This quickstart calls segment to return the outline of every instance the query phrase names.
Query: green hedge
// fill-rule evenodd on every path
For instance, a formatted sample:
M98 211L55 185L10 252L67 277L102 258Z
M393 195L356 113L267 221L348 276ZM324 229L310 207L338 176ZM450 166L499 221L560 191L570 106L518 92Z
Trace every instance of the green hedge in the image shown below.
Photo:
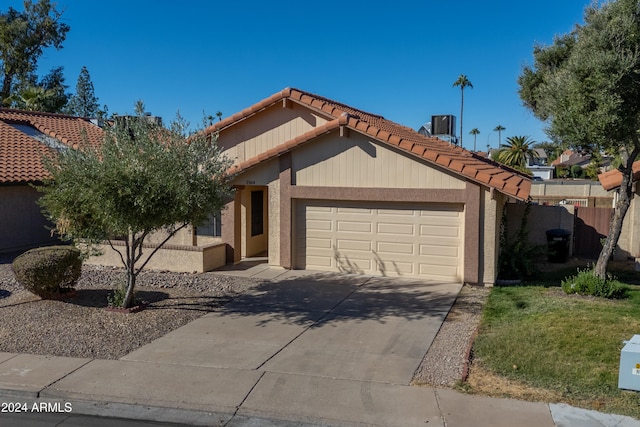
M71 246L49 246L30 250L17 257L12 264L12 268L18 282L27 290L45 299L54 297L61 294L65 290L74 286L81 274L82 260L78 249Z

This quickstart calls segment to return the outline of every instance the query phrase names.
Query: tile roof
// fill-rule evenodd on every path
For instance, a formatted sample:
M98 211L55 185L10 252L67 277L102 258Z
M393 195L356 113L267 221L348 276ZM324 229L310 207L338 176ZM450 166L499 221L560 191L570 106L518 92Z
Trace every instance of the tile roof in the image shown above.
M42 163L42 156L49 148L42 142L17 128L11 125L21 125L39 132L59 143L72 147L77 147L86 140L91 144L99 144L102 140L103 132L101 128L93 124L87 119L57 114L25 111L0 108L0 184L7 183L23 183L39 181L47 177L47 173Z
M617 188L621 185L622 181L622 174L618 169L614 169L600 174L599 173L598 178L601 184L605 190L609 191ZM632 166L633 174L633 181L636 181L640 179L640 161L635 161Z
M383 143L394 146L412 155L449 170L467 179L496 189L505 194L523 200L529 197L531 186L531 179L519 172L437 138L425 136L412 129L388 120L381 116L368 113L323 97L292 88L285 89L207 128L206 133L218 132L230 127L280 101L287 99L312 109L326 116L331 121L291 140L283 143L253 158L247 160L232 168L232 172L236 173L288 151L325 133L330 132L343 126L371 137Z

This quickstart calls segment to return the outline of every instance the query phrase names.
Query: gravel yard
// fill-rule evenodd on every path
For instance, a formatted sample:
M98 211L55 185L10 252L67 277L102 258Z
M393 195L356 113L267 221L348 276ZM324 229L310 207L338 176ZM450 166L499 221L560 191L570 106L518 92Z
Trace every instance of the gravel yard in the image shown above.
M208 273L196 274L145 271L140 274L137 284L138 297L151 304L144 310L133 315L106 311L107 299L118 280L123 280L123 271L117 268L84 265L81 277L76 285L77 295L68 301L43 300L23 289L14 278L9 260L0 258L0 352L5 352L105 359L117 359L183 325L219 307L237 296L247 292L260 284L259 280ZM485 288L464 286L462 290L415 375L413 383L435 386L452 386L462 377L468 349L480 319L481 310L489 290Z
M122 270L109 267L83 265L83 272L76 286L77 295L68 301L43 300L23 289L16 281L9 263L0 263L0 352L6 352L106 359L116 359L215 309L236 296L246 292L261 282L253 280L210 274L188 274L164 272L141 272L136 287L140 299L151 303L146 309L133 315L107 311L107 298L119 278L123 281Z
M480 321L483 306L490 290L489 288L465 285L459 295L414 376L413 383L435 386L453 386L463 377L469 349Z

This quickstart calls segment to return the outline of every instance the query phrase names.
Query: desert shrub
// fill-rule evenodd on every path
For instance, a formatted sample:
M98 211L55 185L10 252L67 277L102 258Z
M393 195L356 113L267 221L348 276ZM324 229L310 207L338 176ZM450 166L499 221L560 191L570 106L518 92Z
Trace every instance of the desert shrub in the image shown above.
M627 287L614 278L610 277L602 279L596 276L592 270L578 270L577 275L569 277L562 281L561 284L563 291L568 294L590 295L603 298L614 299L624 298L626 295Z
M126 293L126 286L122 285L116 285L114 288L113 293L107 296L108 307L122 307L125 299Z
M12 264L12 268L18 282L27 290L43 298L52 298L61 293L66 289L71 288L77 281L81 273L82 262L79 250L71 246L51 246L40 248L32 249L17 257Z

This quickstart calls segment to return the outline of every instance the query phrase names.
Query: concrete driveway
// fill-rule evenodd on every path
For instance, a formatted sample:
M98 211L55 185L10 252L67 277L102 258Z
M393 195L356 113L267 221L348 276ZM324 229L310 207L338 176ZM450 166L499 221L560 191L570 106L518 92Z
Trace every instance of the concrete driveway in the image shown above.
M221 312L211 313L125 356L122 360L183 364L198 366L241 369L397 384L409 384L415 371L434 338L460 289L460 284L427 282L418 280L322 273L302 275L296 275L265 283L252 294L243 296L225 307Z
M139 407L166 407L209 414L204 423L208 425L254 425L243 423L255 418L330 425L425 425L443 425L443 416L434 389L408 386L415 372L461 288L460 284L427 282L419 280L265 269L258 277L267 279L251 293L240 297L216 312L208 314L131 353L119 360L91 360L39 392L39 397L135 405Z

